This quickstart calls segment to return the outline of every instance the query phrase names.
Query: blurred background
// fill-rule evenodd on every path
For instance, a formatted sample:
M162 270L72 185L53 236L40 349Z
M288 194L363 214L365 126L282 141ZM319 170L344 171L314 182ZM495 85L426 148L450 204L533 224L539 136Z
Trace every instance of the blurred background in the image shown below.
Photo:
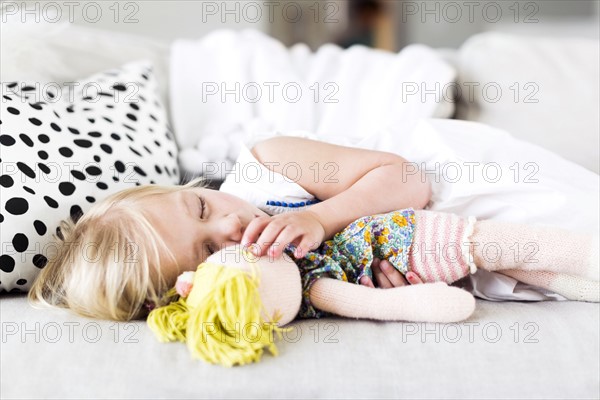
M381 125L394 127L424 117L451 118L480 122L505 130L517 137L544 147L595 172L600 171L598 156L600 124L599 64L600 0L198 0L66 1L2 1L0 73L3 80L29 80L63 82L82 78L136 59L147 58L154 62L161 96L176 130L181 148L202 149L202 156L194 153L188 158L202 162L217 153L199 139L230 129L269 130L250 121L248 114L262 123L277 124L277 129L301 129L341 136L364 135ZM174 63L171 56L178 45L201 42L211 32L225 29L239 30L252 29L266 34L287 46L304 42L313 52L330 42L345 48L356 45L397 52L412 44L428 45L440 59L400 71L402 57L356 48L353 54L363 54L364 58L344 58L346 66L327 55L336 51L326 47L314 57L325 60L318 74L323 84L335 83L344 102L333 105L316 100L304 115L297 104L289 114L277 112L258 114L266 110L251 103L244 104L245 115L226 100L212 106L224 116L220 124L208 103L197 110L186 110L176 105L197 104L182 98L196 95L192 81L205 79L212 61L227 58L247 60L245 53L222 42L219 48L207 46L217 54L209 58L195 59L190 56ZM307 47L298 45L293 70L283 70L273 52L273 63L264 63L271 76L290 76L317 66L304 64ZM215 68L220 82L235 71L246 77L258 71L239 63ZM417 95L395 104L400 94L407 95L402 86L394 87L389 78L398 79L398 85L419 83ZM387 80L378 74L376 59L395 59L386 65ZM444 94L440 99L433 98L427 79L439 86ZM325 112L346 114L352 117L340 120L324 118ZM354 123L365 115L372 119L363 126ZM350 103L361 112L340 111ZM264 36L249 32L260 45ZM421 114L405 111L414 106L417 111L428 109ZM390 101L383 101L382 91L390 94ZM444 78L440 65L452 75ZM579 135L578 141L569 136L575 132ZM184 65L183 71L170 67ZM235 122L233 115L245 124Z
M411 43L422 43L434 47L459 47L469 36L484 31L500 31L527 35L554 36L572 36L598 38L600 2L596 0L552 0L530 1L523 0L477 1L338 0L297 0L155 1L89 1L73 2L71 7L65 2L1 2L6 5L17 4L22 8L33 10L37 7L48 17L56 8L60 14L56 18L91 27L115 30L169 40L177 38L197 38L215 29L226 28L238 29L255 28L276 38L288 45L300 42L306 43L314 50L324 43L333 42L345 48L355 43L396 52Z

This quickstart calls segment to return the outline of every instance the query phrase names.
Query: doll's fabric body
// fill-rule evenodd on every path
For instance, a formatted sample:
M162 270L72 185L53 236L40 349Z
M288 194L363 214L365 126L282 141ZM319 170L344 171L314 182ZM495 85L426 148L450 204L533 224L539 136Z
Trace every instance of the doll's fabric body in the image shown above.
M310 251L301 258L295 258L293 254L295 247L291 245L286 246L283 252L299 266L302 279L303 301L298 317L303 318L318 318L326 314L314 308L310 302L309 292L312 285L317 279L327 277L358 284L362 276L372 277L371 265L374 258L386 259L400 272L405 275L409 268L409 253L412 242L415 223L415 212L411 209L405 209L383 214L363 217L354 221L330 240L323 242L317 249Z

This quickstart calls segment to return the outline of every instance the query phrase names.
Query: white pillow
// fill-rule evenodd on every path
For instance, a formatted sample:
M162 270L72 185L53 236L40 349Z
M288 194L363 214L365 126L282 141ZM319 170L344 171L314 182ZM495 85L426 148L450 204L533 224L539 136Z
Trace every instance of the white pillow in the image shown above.
M457 108L457 118L485 123L508 131L516 137L537 144L595 172L599 172L600 99L599 94L600 77L599 44L598 40L570 38L566 39L525 37L492 32L474 36L459 49L459 79L463 88L467 87L465 83L473 88L473 101L469 101L468 92L464 90ZM501 89L501 96L497 95L497 88Z
M149 59L153 64L162 103L168 107L167 99L169 43L137 35L85 27L64 22L53 23L48 21L48 16L39 16L37 19L29 15L25 22L21 22L21 13L3 15L0 55L0 78L2 82L17 81L35 81L64 83L83 79L93 74L112 68L117 68L126 63L141 59Z
M139 61L81 80L75 90L53 86L44 87L40 82L6 83L2 85L0 145L2 149L0 164L0 183L2 194L0 201L0 235L3 246L0 258L0 291L27 291L39 271L54 254L55 248L51 242L60 220L71 217L75 220L95 203L115 192L138 185L152 183L168 185L178 184L177 148L158 94L157 83L149 61Z
M456 71L427 46L410 45L397 54L356 45L346 50L332 44L326 44L313 53L303 43L287 49L281 42L258 31L248 30L241 31L219 30L198 40L179 40L174 42L170 67L170 89L173 123L182 152L181 167L194 174L202 172L202 166L212 162L218 165L235 161L237 154L233 150L240 137L269 132L303 130L315 133L322 140L343 138L352 143L384 129L406 125L423 117L449 118L454 112L453 97L444 95L454 81Z

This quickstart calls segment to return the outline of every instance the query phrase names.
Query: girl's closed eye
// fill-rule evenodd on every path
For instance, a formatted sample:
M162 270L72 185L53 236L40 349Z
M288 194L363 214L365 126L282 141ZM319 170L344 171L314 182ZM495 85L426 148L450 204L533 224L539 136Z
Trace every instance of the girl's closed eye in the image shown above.
M206 203L203 197L199 196L200 204L200 218L203 219L205 218L206 207ZM214 249L213 249L209 243L207 243L206 246L208 253L209 256L215 253Z
M201 219L204 218L204 217L206 206L205 200L201 197L199 195L200 204L200 208L201 212L200 213L200 217Z

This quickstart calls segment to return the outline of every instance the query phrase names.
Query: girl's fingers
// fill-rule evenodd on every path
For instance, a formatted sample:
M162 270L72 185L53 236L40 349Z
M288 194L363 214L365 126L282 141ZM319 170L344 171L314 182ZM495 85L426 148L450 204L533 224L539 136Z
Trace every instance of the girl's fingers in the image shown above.
M373 275L376 281L379 288L392 288L393 286L383 271L381 271L380 267L380 263L374 264L376 263L373 263L372 268Z
M271 221L264 229L256 241L259 251L258 253L255 253L255 255L260 256L266 254L267 250L271 245L275 243L277 238L285 227L285 225Z
M379 267L389 281L393 287L399 287L408 285L408 283L400 272L396 269L393 266L388 260L381 260Z
M260 217L252 220L245 230L241 242L242 246L249 246L249 248L255 255L260 256L264 255L269 244L273 242L275 237L279 232L276 228L282 229L282 227L277 224L273 224L271 217Z
M246 246L255 243L263 230L270 222L271 218L267 216L262 217L254 218L248 225L245 230L242 237L241 244L242 246Z
M362 276L360 280L360 284L368 287L375 288L375 287L371 279L367 276Z
M406 275L406 277L410 284L422 284L423 282L419 276L415 273L411 271L409 271Z
M272 245L268 248L267 253L269 257L276 258L280 256L283 252L283 250L288 244L293 243L299 236L297 231L292 225L288 225L281 231L274 241Z
M294 255L297 259L298 258L304 257L307 253L309 251L314 249L318 247L321 243L311 240L311 238L306 235L305 234L295 250Z

